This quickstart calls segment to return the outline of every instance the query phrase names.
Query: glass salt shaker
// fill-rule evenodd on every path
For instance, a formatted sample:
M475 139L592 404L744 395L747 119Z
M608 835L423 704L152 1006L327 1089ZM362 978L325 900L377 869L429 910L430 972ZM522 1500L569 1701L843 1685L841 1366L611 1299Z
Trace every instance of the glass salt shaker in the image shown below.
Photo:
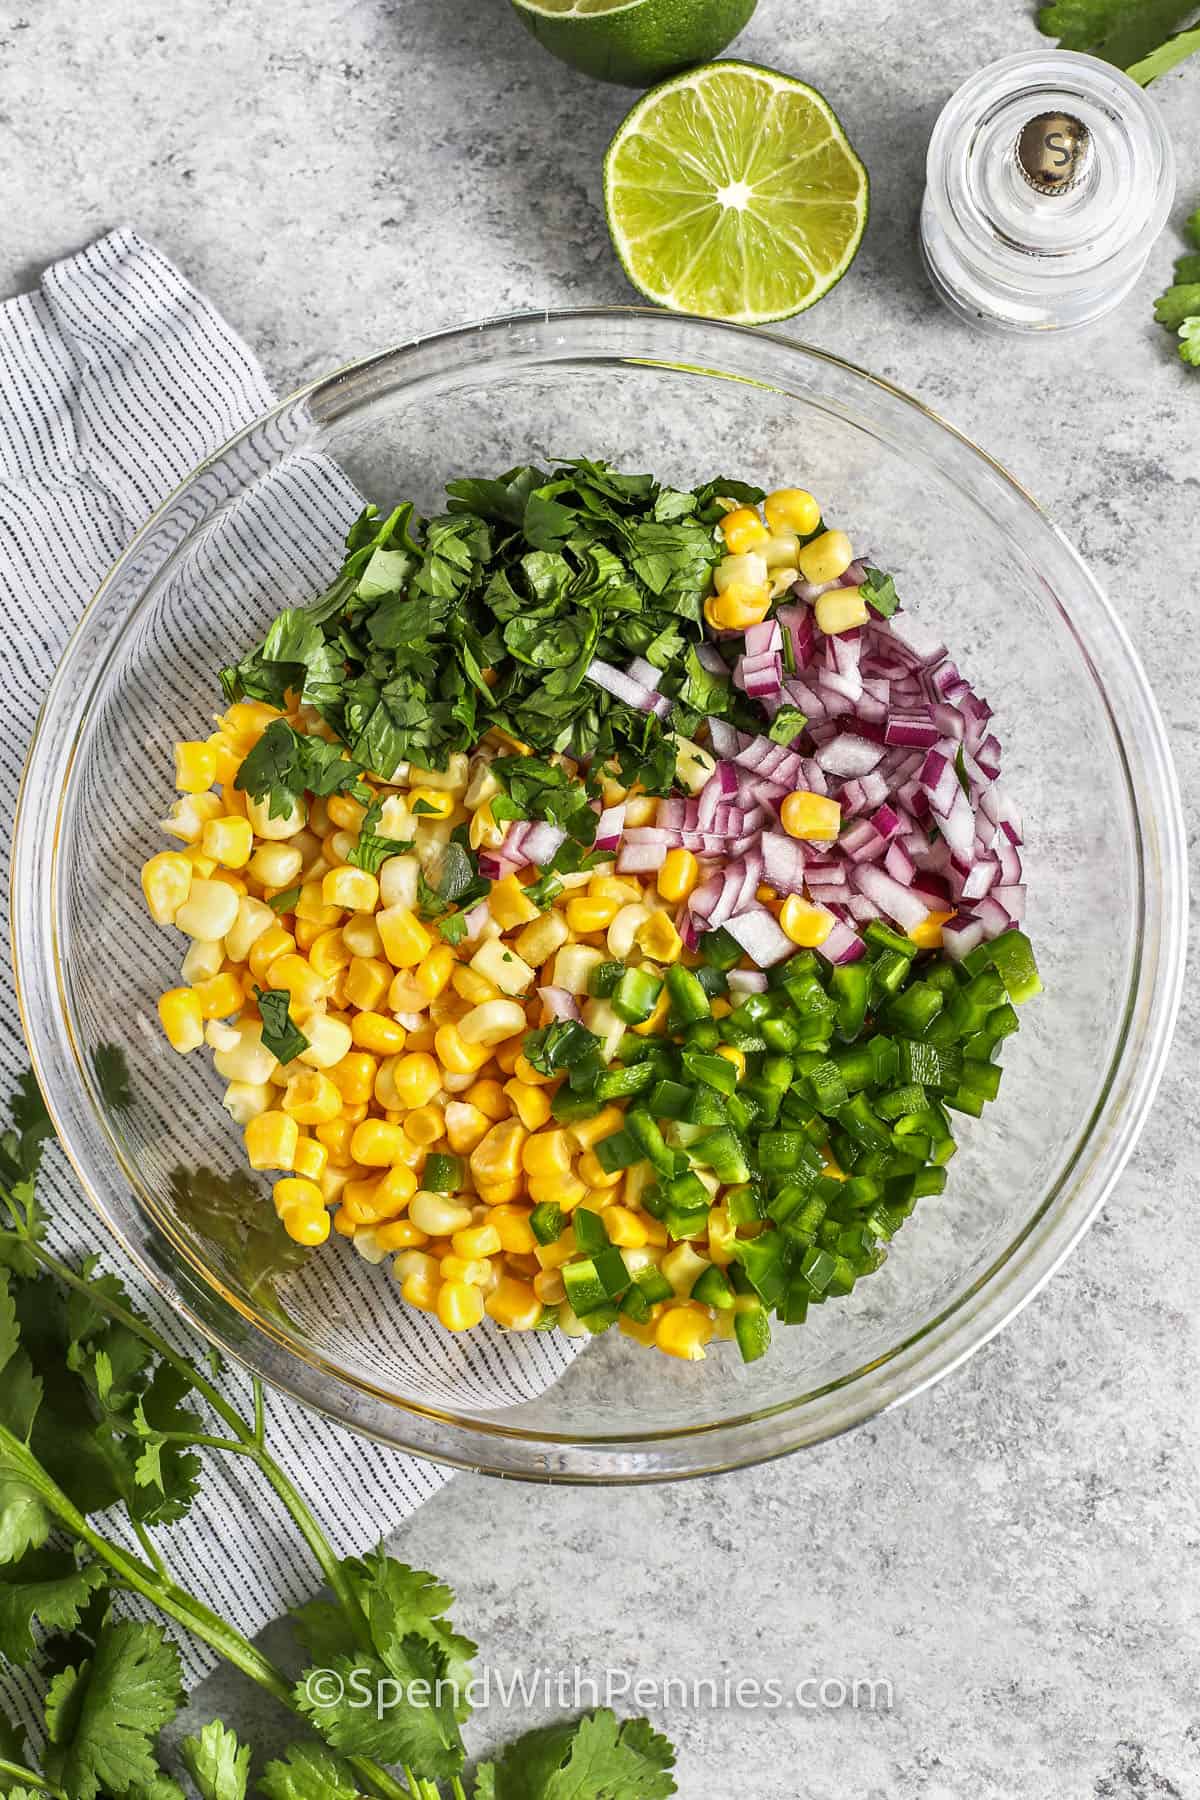
M1175 187L1174 157L1162 118L1146 92L1118 69L1090 56L1060 50L1010 56L978 72L952 97L935 126L927 157L927 185L921 217L922 254L935 292L954 313L982 329L1032 332L1076 328L1098 319L1118 304L1135 284L1171 210Z

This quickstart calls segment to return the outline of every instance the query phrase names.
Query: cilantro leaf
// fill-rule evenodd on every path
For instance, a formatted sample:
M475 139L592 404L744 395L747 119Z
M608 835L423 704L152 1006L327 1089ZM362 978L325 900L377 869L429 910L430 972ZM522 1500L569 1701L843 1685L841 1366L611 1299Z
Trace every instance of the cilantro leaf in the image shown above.
M368 801L370 793L361 780L363 766L347 759L343 745L312 735L298 732L284 719L274 719L238 768L234 785L239 791L248 792L257 803L269 798L269 818L287 817L307 792L322 797L345 791Z
M346 861L376 875L384 862L392 856L403 854L413 849L412 840L400 840L378 834L376 828L382 816L384 801L382 796L376 795L369 804L359 829L358 842L348 853Z
M655 1733L644 1718L619 1724L611 1710L601 1709L573 1724L552 1725L526 1734L507 1748L498 1762L483 1765L478 1771L474 1800L667 1800L678 1791L672 1774L674 1754L666 1739Z
M305 1744L290 1747L284 1759L268 1763L258 1783L258 1792L267 1800L361 1800L361 1791L354 1772L322 1746Z
M700 715L722 717L728 712L732 701L732 686L728 670L723 676L709 670L701 663L694 645L689 645L684 658L685 679L678 695L679 701Z
M46 1747L44 1757L45 1774L77 1800L95 1800L103 1788L120 1795L133 1786L151 1787L158 1773L152 1746L159 1731L174 1715L182 1697L178 1653L156 1625L125 1621L104 1628L92 1657L61 1672L51 1684L45 1703Z
M879 617L890 618L899 610L901 605L892 576L868 565L861 590L863 598Z
M452 913L437 921L437 928L444 941L456 948L466 938L468 927L465 913L460 911Z
M0 1269L0 1425L22 1444L27 1446L42 1397L42 1383L34 1373L28 1353L20 1348L22 1338L8 1269ZM0 1445L0 1565L18 1561L27 1551L40 1549L50 1533L51 1517L30 1479L23 1458Z
M255 985L255 991L262 1020L262 1041L265 1048L275 1055L281 1065L290 1062L309 1048L309 1041L295 1025L290 1016L290 997L286 989L266 991Z
M245 1800L250 1766L250 1747L239 1745L236 1734L217 1719L204 1726L199 1735L186 1737L180 1745L180 1754L200 1793L201 1800Z
M777 744L790 745L804 729L807 723L807 715L797 706L785 704L779 707L772 720L768 733L769 738Z
M34 1655L35 1643L32 1627L36 1621L49 1630L73 1630L94 1591L106 1585L107 1573L99 1563L89 1563L79 1567L69 1551L43 1549L28 1552L20 1561L0 1571L0 1654L12 1663L25 1663Z
M124 1049L120 1045L112 1043L99 1043L93 1053L93 1066L104 1103L115 1112L129 1111L133 1103L128 1062Z
M223 1176L204 1166L188 1169L179 1164L170 1171L170 1204L174 1212L219 1259L219 1266L264 1308L277 1317L285 1317L278 1292L280 1278L303 1266L310 1252L292 1241L271 1207L264 1208L251 1177L242 1171Z
M281 915L292 911L301 896L302 889L299 884L271 896L266 903L278 914Z
M326 1666L342 1679L341 1697L333 1704L321 1704L316 1697L322 1684L308 1682L314 1670L304 1672L294 1691L295 1705L334 1750L412 1766L434 1781L459 1773L466 1759L451 1698L445 1693L446 1656L419 1636L410 1635L391 1643L388 1663L359 1651L334 1657Z
M1155 302L1155 319L1169 330L1176 331L1190 318L1200 315L1200 282L1173 285Z
M1178 334L1181 340L1179 354L1186 363L1195 366L1200 366L1200 316L1186 320L1179 330Z

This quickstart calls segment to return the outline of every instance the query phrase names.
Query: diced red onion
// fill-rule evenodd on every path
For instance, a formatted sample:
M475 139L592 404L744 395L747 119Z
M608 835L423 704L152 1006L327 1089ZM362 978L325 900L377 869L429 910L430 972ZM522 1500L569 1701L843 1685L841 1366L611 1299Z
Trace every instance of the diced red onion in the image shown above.
M984 925L978 918L966 913L957 913L953 918L944 922L942 926L942 945L951 960L961 961L983 942L985 937Z
M776 619L769 619L746 629L745 634L746 656L752 658L766 654L773 655L781 651L781 633L779 624Z
M794 954L795 946L781 928L772 914L763 906L757 905L726 920L725 928L761 970L767 968Z
M763 992L767 990L768 980L765 972L759 969L750 970L733 969L728 972L727 980L731 992L745 993Z
M882 753L879 745L867 739L843 732L818 752L817 761L826 773L841 777L860 777L869 773L878 763Z
M552 1020L580 1020L581 1014L575 995L563 988L551 985L537 988L537 992Z
M540 821L531 825L522 842L521 851L522 862L541 868L551 861L566 840L567 834L563 828Z
M659 870L665 861L670 847L664 833L655 842L629 842L628 834L618 853L617 860L617 873L650 873Z
M912 888L901 884L876 865L862 864L855 867L851 877L853 886L879 907L880 911L907 933L927 918L929 910Z
M831 964L837 966L861 960L866 955L866 946L862 939L844 922L838 921L824 941L817 949L818 955Z
M626 809L625 802L601 811L598 821L594 848L606 850L615 850L621 841ZM661 815L661 804L658 811Z
M487 900L485 898L468 910L464 916L467 938L476 939L486 927L491 916ZM481 870L484 858L480 857L479 861Z
M587 678L622 702L642 711L651 711L653 703L652 691L603 659L595 658L587 669Z

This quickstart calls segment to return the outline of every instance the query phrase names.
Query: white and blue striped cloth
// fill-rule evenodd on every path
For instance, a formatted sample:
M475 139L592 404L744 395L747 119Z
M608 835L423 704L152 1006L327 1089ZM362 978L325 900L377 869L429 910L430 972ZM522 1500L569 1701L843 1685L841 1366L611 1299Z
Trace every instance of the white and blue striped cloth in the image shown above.
M11 821L24 754L37 712L67 637L104 573L160 502L201 460L275 401L255 358L212 308L157 251L124 228L49 270L37 291L0 305L0 620L7 666L7 706L0 746L0 806ZM170 1560L177 1577L248 1634L311 1593L317 1581L274 1497L235 1462L212 1457L198 1506L170 1535ZM439 1487L449 1472L354 1438L278 1397L269 1409L272 1446L345 1555L374 1543ZM77 1259L95 1248L101 1233L62 1159L51 1158L47 1203L59 1252ZM0 1096L8 1094L27 1059L8 971L0 1007ZM185 1328L126 1268L120 1271L163 1331L180 1342ZM8 830L0 833L0 931L8 937ZM183 1645L187 1677L197 1680L214 1660L201 1645ZM545 1386L570 1357L546 1354L532 1387ZM247 1379L236 1369L228 1374L232 1398L250 1399ZM10 1688L7 1699L28 1715L30 1696Z

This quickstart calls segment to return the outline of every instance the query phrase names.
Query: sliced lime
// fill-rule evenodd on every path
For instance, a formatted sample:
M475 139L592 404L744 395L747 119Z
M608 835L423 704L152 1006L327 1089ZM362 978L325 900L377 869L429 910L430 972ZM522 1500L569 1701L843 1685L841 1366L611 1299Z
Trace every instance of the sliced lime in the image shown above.
M842 277L857 252L868 218L869 179L830 105L818 92L798 80L758 66L732 60L713 63L664 83L636 102L611 143L605 162L605 196L610 234L630 280L647 298L672 310L750 324L785 319L812 306Z
M755 10L756 0L512 0L525 25L548 51L589 76L642 88L718 55L743 28Z

